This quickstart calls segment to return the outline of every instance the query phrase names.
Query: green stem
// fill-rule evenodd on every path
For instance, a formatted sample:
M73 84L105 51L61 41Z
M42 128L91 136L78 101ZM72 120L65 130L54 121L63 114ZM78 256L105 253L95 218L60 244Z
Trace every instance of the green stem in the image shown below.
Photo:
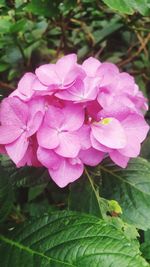
M91 185L92 189L94 193L99 207L100 217L103 218L103 215L101 209L100 198L99 193L96 189L94 185L93 179L91 177L87 169L85 167L85 173Z

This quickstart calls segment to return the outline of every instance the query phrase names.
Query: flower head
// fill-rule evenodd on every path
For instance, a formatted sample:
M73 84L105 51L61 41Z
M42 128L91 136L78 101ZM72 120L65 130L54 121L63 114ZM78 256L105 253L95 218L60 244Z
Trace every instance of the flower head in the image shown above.
M26 165L33 166L45 166L48 170L51 177L58 186L63 187L79 178L82 174L84 170L84 165L95 166L101 162L104 157L110 157L112 161L123 168L127 166L129 159L139 155L141 145L147 134L149 127L144 118L143 114L147 107L147 101L135 83L134 78L127 73L120 73L116 65L108 62L101 63L96 59L91 57L85 60L81 66L77 62L77 57L74 53L61 58L54 64L46 64L41 66L36 69L35 74L31 73L26 73L19 82L16 90L7 98L2 101L0 108L0 152L8 155L15 163L18 167Z

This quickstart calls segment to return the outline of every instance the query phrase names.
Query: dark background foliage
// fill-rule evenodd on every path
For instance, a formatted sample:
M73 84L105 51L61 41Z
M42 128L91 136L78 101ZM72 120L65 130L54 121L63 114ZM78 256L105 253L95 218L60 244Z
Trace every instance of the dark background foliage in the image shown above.
M77 53L79 62L90 56L94 56L101 61L110 61L118 65L121 70L126 71L133 75L144 94L150 101L150 0L144 0L102 0L66 0L62 1L58 0L14 0L0 0L0 100L8 95L15 89L20 78L26 71L34 71L36 67L44 63L55 62L57 58L69 53ZM141 250L145 259L150 260L150 215L150 137L143 144L141 156L147 160L139 159L130 163L126 171L117 170L122 180L117 183L115 175L115 166L105 161L102 166L88 170L92 178L87 179L86 174L80 180L64 189L59 189L50 179L45 169L23 168L17 170L10 160L1 155L0 160L0 229L2 234L11 229L20 227L23 223L57 211L65 209L92 214L109 221L118 228L123 230L126 238L131 240L138 236L141 246ZM136 187L133 180L135 174L141 187ZM128 265L140 267L147 266L139 260L139 265ZM73 266L90 266L94 267L100 265L86 265L87 262L82 265L69 265ZM14 266L2 261L2 267ZM118 261L115 266L127 267L127 263L120 265ZM43 266L60 266L53 263L49 265L45 262ZM0 242L0 255L2 257L3 246ZM146 115L146 119L150 122L150 111ZM124 214L120 217L122 207ZM15 267L24 266L17 263ZM29 263L29 267L35 266ZM141 230L137 232L136 227Z

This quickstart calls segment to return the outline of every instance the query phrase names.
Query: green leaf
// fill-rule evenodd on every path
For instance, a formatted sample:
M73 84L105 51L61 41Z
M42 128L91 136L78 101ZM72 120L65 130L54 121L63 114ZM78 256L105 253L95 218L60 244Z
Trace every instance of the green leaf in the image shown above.
M5 5L5 0L0 0L0 7L4 7Z
M104 39L120 29L121 27L122 29L123 24L117 19L119 18L115 19L117 18L113 19L115 18L111 19L108 23L107 21L107 25L103 27L104 28L100 30L96 30L93 34L93 35L95 39L95 44L97 44L103 41Z
M4 63L0 63L0 72L2 72L8 69L9 68L9 64Z
M128 1L134 10L136 10L141 14L144 16L148 16L149 15L150 7L149 9L149 5L148 1L150 0L136 0L132 1L128 0Z
M144 233L144 243L141 244L140 250L141 250L144 257L146 259L149 261L150 261L150 230L146 231Z
M48 183L44 183L40 185L37 185L33 187L30 188L28 194L28 200L29 202L33 200L39 196L44 190L47 184Z
M0 222L4 221L5 219L11 211L13 204L14 197L13 192L12 186L10 182L9 181L9 176L7 172L0 165Z
M146 260L150 261L150 241L148 242L146 242L142 243L141 248L141 250L143 255Z
M4 33L5 33L9 32L10 28L10 27L12 23L10 20L10 17L8 16L0 16L0 35Z
M122 213L121 207L119 205L117 201L113 200L108 201L100 196L99 193L100 190L98 181L99 179L100 174L97 174L98 177L97 177L86 170L85 171L87 175L88 176L82 176L82 178L70 185L70 191L68 205L69 209L73 211L78 211L90 214L95 215L98 217L105 219L111 219L110 215L108 218L107 213L109 214L116 213L116 215Z
M2 58L2 60L9 64L11 67L11 64L15 64L19 62L22 58L22 56L21 52L18 47L14 46L9 46L11 47L7 47L6 52Z
M19 20L11 25L10 30L11 33L14 34L12 33L17 33L24 30L24 28L26 24L26 20L24 19L20 19L22 20Z
M57 3L58 1L41 0L32 0L24 9L29 12L31 12L36 15L40 15L48 17L53 17L57 15L58 9L58 3Z
M36 218L41 217L41 216L50 214L50 213L58 210L59 209L54 206L51 206L48 202L47 200L42 200L44 201L36 202L30 202L29 204L29 202L24 205L23 212L24 212L30 216L30 219L36 217Z
M86 266L99 267L149 267L148 263L140 256L139 245L136 240L128 240L123 231L119 230L113 225L104 221L100 220L96 217L69 212L57 212L50 216L44 216L28 223L6 236L0 235L0 247L1 263L6 267L28 266L33 267L37 266L44 267L70 267L81 267Z
M130 15L137 11L143 15L148 15L149 11L149 5L148 0L131 0L133 1L127 0L103 0L104 3L111 8L124 14L128 14Z
M146 140L143 142L141 152L141 157L142 157L150 161L150 136L148 136Z
M99 165L101 170L103 179L103 191L104 197L108 197L110 199L114 199L118 201L122 208L123 213L122 216L123 220L131 224L133 224L138 228L147 230L146 229L150 228L150 163L142 158L138 158L130 161L127 168L123 169L106 160L103 165Z
M99 206L98 201L93 190L92 189L91 185L87 177L83 177L77 181L76 182L71 184L70 186L69 205L69 209L71 210L83 212L99 216L101 217L101 214ZM97 193L99 194L98 192L99 190L97 185ZM100 202L100 198L99 196L99 200Z
M2 165L9 176L9 180L11 184L19 187L21 186L26 187L38 185L40 185L49 181L49 177L48 173L45 168L41 168L27 167L17 168L13 162L8 158L4 156L1 155L0 157L0 161L1 167Z
M122 13L129 14L133 14L133 10L131 6L128 2L128 0L127 1L125 0L103 0L104 3L109 7L113 9ZM131 4L131 1L130 2Z

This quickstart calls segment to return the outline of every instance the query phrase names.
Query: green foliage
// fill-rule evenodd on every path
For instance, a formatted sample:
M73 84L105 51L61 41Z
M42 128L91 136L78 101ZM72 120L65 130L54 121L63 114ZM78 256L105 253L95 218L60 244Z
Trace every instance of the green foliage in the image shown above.
M0 266L5 267L59 266L98 267L125 267L129 266L140 267L149 266L142 256L150 263L150 135L142 145L141 158L131 160L126 169L121 169L107 160L95 168L86 169L82 178L63 189L58 188L50 178L45 168L36 168L26 167L17 169L15 165L5 156L0 156ZM74 52L78 54L79 62L90 56L94 56L101 61L110 61L115 63L122 69L132 74L143 93L150 99L150 30L149 26L150 4L149 0L66 0L34 0L24 1L20 0L10 1L0 0L0 99L4 98L14 90L20 77L27 71L34 71L40 64L53 62L62 55ZM150 110L146 114L146 119L150 123Z
M91 185L89 181L88 182L87 177L81 177L83 178L71 185L70 186L69 205L69 209L72 210L83 212L91 214L96 215L99 217L102 217L100 203L101 200L99 196L99 190L98 185L95 189L97 193L98 197L98 200L92 189L91 191Z
M149 135L143 144L141 152L141 157L145 158L150 161L150 137Z
M111 60L116 63L124 60L128 48L133 45L131 52L135 52L139 42L136 46L139 34L144 40L146 37L146 33L149 32L149 21L148 17L143 17L138 14L148 15L150 3L146 0L122 1L104 0L105 4L101 1L92 1L82 0L84 1L70 0L58 1L41 0L23 1L17 0L15 1L1 1L0 20L0 72L3 83L1 87L11 91L16 86L17 81L24 72L29 71L34 71L35 67L44 62L55 61L57 56L58 57L65 53L76 52L81 59L88 56L93 55L103 60ZM135 75L139 82L141 87L145 90L145 86L148 82L147 77L149 77L149 65L146 50L142 50L138 57L129 61L130 64L129 69L135 71ZM126 13L133 13L138 10L137 16L122 16L121 12ZM113 10L117 10L117 14L113 14ZM106 5L114 9L109 9ZM141 72L145 75L140 76Z
M122 169L111 163L107 162L100 166L102 171L103 183L103 188L105 196L106 196L112 199L116 199L122 207L123 213L122 218L126 221L133 224L137 227L142 229L146 229L150 228L150 223L149 225L150 219L150 163L142 158L136 158L138 159L131 160L126 169Z
M8 215L9 215L11 211L13 206L14 196L13 189L11 184L9 180L9 176L5 169L0 166L0 223L5 220Z
M104 219L108 219L109 218L106 214L111 214L110 215L114 213L118 214L118 215L122 213L121 207L119 205L117 201L113 200L107 200L101 197L100 198L99 190L100 192L99 173L98 177L94 177L94 176L89 174L87 170L86 169L87 178L85 174L85 176L77 182L70 185L70 191L69 195L68 206L70 210L78 211L95 215L99 217ZM97 178L98 179L93 179L93 178Z
M144 242L142 243L140 248L143 255L146 260L150 262L150 230L146 231L144 233Z
M148 242L144 242L141 246L141 251L144 257L147 261L150 261L150 241Z
M137 11L143 15L147 15L150 14L150 4L149 0L131 0L133 1L127 0L103 0L103 2L109 6L111 8L122 13L126 14L130 14L130 15Z
M0 164L7 173L7 175L9 178L9 182L13 183L11 184L19 187L21 186L25 187L41 185L42 184L48 183L49 179L49 176L45 168L38 168L38 169L31 167L27 167L16 169L16 167L15 165L8 157L4 156L0 156ZM38 176L38 181L37 179Z
M14 230L7 236L0 235L0 249L1 261L3 262L3 266L11 267L16 266L28 266L62 266L91 266L95 267L98 266L105 267L110 266L119 267L120 265L123 267L129 266L130 267L144 267L149 266L146 262L140 255L138 243L137 241L128 240L122 231L118 230L115 226L105 222L95 217L69 212L59 212L49 216L45 216L35 221L32 221L24 225L19 231Z

